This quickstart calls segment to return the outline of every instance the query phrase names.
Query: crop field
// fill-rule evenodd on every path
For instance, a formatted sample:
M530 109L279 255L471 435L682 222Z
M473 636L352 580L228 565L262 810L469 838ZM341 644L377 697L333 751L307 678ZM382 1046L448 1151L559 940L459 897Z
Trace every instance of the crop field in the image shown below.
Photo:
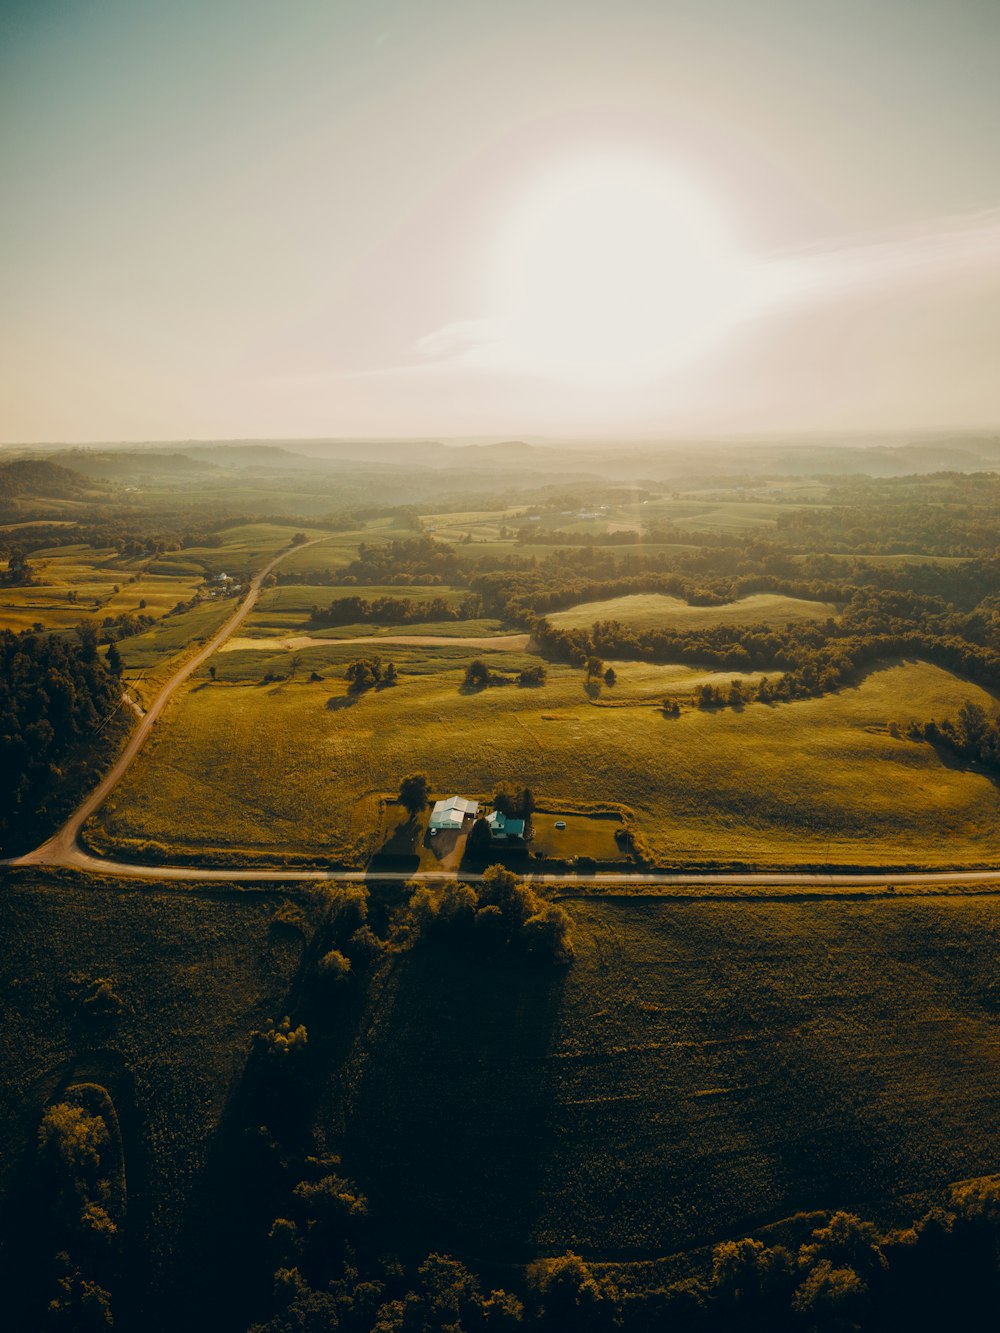
M498 687L469 693L461 684L471 652L459 646L393 648L400 684L353 699L342 676L352 648L347 644L303 649L294 677L274 680L290 671L290 653L222 653L217 683L199 675L171 705L147 748L95 820L92 845L135 855L287 855L358 862L372 846L371 797L394 791L405 773L425 769L436 794L488 795L500 780L529 785L545 806L572 810L628 806L660 865L816 864L926 866L994 864L1000 852L1000 792L987 776L943 761L931 746L891 736L887 723L954 715L964 698L993 705L986 692L926 663L898 663L870 673L860 685L816 699L708 713L686 706L678 719L663 716L656 699L732 677L673 667L621 664L620 685L588 692L580 672L556 665L541 688ZM517 669L532 658L515 653L481 653L495 670Z
M186 571L152 572L146 559L122 557L112 548L95 548L78 545L31 552L30 561L35 582L27 585L0 588L0 628L29 629L40 623L45 630L60 630L125 612L161 616L180 601L189 599L204 577L198 566Z
M112 1092L124 1135L129 1217L128 1233L138 1274L151 1274L153 1288L163 1292L177 1239L195 1207L209 1146L242 1074L252 1029L282 1010L302 955L303 937L274 919L281 893L200 895L77 875L56 877L28 871L4 872L0 945L5 961L5 1019L0 1036L0 1113L5 1131L0 1138L0 1196L15 1200L31 1161L42 1109L66 1082L82 1076L103 1084ZM80 988L100 977L109 978L123 1005L116 1017L101 1019L80 1012Z
M840 614L834 604L774 594L755 594L730 603L710 606L692 606L682 600L665 594L651 593L628 595L607 600L585 603L548 615L548 621L560 628L589 627L598 622L615 620L638 629L694 629L733 624L762 624L780 626L807 620L826 620Z
M434 1248L465 1257L515 1260L571 1248L595 1259L641 1259L707 1243L804 1210L862 1206L994 1170L1000 1129L997 952L1000 947L1000 899L984 897L729 901L710 893L696 900L568 899L577 950L572 968L554 973L508 967L439 950L414 951L398 964L376 1003L352 1072L345 1159L386 1224L386 1243Z

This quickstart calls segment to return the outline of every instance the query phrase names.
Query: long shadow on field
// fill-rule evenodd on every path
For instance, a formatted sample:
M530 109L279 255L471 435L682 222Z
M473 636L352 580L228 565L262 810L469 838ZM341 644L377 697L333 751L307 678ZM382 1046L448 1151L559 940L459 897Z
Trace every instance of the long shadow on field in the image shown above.
M384 991L353 1071L346 1123L345 1160L370 1199L372 1215L386 1245L416 1257L439 1249L465 1258L523 1254L537 1211L536 1191L551 1139L551 1095L548 1055L565 979L561 969L526 966L436 947L422 947L402 959Z

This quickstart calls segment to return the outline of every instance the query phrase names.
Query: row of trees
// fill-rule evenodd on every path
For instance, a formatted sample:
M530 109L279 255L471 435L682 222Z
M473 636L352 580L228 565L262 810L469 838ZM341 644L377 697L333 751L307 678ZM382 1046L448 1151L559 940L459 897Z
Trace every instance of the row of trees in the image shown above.
M1000 773L1000 714L989 717L982 705L966 700L961 706L954 720L946 718L939 723L932 719L922 722L911 722L906 729L911 739L921 739L950 751L968 762L978 764L994 773ZM889 729L898 734L900 730L899 724L892 723Z
M459 621L479 618L481 611L481 601L475 594L468 594L457 606L442 597L422 600L383 596L370 600L356 595L334 599L324 608L313 606L307 622L311 628L328 627L364 623L387 625L403 625L419 623Z
M111 1290L114 1282L118 1250L118 1226L123 1205L121 1147L115 1113L107 1093L95 1086L92 1091L107 1111L70 1099L46 1107L38 1133L38 1183L54 1256L47 1291L42 1298L47 1308L46 1328L96 1332L113 1327Z
M991 1328L1000 1294L997 1247L1000 1230L1000 1191L995 1180L967 1182L908 1226L885 1231L849 1212L835 1212L796 1247L747 1238L715 1245L709 1268L658 1287L632 1281L626 1268L613 1277L573 1252L533 1261L510 1290L485 1287L474 1272L448 1255L432 1254L413 1269L397 1262L369 1260L370 1205L334 1157L313 1159L308 1175L292 1189L285 1214L271 1226L276 1313L250 1333L295 1333L341 1329L372 1333L614 1333L879 1333L937 1333L944 1328Z

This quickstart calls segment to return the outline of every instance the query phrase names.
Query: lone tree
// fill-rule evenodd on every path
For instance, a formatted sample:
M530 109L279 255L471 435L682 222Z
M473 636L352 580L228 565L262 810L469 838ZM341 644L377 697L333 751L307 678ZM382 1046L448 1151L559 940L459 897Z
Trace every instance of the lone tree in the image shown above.
M107 666L111 673L117 677L122 676L123 666L123 662L120 654L114 642L109 643L106 661Z
M409 812L411 819L425 809L428 803L429 780L426 774L421 772L412 774L404 778L399 785L398 802Z
M586 663L585 662L587 680L601 676L604 670L604 663L600 658L594 655L587 656Z
M490 678L490 671L487 665L480 659L476 659L467 666L464 682L465 686L471 688L481 688L489 684Z

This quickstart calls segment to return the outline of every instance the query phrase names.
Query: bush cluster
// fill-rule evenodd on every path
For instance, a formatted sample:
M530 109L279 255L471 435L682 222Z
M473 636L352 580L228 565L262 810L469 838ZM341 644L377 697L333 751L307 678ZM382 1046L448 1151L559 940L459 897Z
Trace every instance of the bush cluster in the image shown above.
M551 963L562 964L571 961L573 952L571 919L563 908L540 898L531 887L502 865L494 865L485 871L477 885L456 881L437 889L420 885L414 888L410 901L410 923L415 938L429 941L440 940L470 942L490 950L511 950Z

